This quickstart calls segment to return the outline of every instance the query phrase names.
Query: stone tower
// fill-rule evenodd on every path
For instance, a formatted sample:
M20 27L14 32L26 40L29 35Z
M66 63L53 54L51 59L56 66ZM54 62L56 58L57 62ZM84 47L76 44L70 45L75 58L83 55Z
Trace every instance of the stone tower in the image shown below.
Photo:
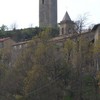
M39 0L39 27L56 27L57 25L57 0Z
M65 15L60 23L59 22L60 28L60 35L68 35L74 33L75 24L74 23L71 19L67 11L66 11Z

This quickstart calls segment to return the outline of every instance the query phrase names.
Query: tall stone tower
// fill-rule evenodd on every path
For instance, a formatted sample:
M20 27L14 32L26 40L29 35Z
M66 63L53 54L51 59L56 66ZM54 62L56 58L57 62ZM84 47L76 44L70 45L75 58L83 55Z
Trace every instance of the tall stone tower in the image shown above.
M39 0L39 26L42 27L56 27L57 25L57 0Z

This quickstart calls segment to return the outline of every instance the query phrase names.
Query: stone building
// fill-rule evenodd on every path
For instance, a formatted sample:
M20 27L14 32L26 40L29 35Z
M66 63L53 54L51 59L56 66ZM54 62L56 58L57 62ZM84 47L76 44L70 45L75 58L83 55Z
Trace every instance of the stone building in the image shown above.
M8 50L9 47L10 49L12 45L15 44L15 40L14 42L10 37L5 37L7 38L0 38L0 49L3 49Z
M39 27L57 27L57 0L39 0Z
M92 30L94 32L95 30L95 38L94 36L95 40L95 41L99 39L100 35L100 24L98 24L94 26Z
M75 24L71 19L68 13L69 12L66 12L62 20L59 24L59 34L60 32L59 36L53 38L49 40L48 41L53 43L57 45L59 45L63 47L64 42L68 39L72 39L73 41L77 41L79 37L82 37L90 41L91 42L96 43L97 40L100 39L99 36L100 38L100 24L95 25L91 31L86 32L79 34L75 31ZM39 0L39 23L40 27L51 27L53 28L57 26L57 0ZM22 52L27 48L28 44L31 40L27 41L23 41L18 43L14 43L14 41L9 38L3 38L5 39L0 39L0 48L5 47L5 48L12 47L13 52L12 53L12 57L13 61L12 62L16 59L19 54L20 56L20 52ZM100 63L100 58L96 59L95 60L96 64L95 64L97 69L99 69ZM9 42L7 41L10 40Z
M75 24L71 19L67 11L66 11L65 15L61 22L59 23L60 27L59 26L60 30L60 35L67 35L75 33L75 29L74 31L75 27Z

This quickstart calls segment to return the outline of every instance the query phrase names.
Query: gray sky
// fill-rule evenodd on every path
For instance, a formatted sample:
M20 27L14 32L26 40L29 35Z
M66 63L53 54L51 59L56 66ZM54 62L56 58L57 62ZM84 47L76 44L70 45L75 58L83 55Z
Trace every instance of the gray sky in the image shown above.
M17 28L22 28L31 27L29 26L33 25L33 27L38 26L39 16L38 18L39 14L39 0L0 0L0 27L3 24L8 26L10 28L12 24L16 23L17 24ZM83 15L84 13L88 13L88 22L91 24L95 24L100 23L100 15L99 11L100 7L100 0L58 0L58 21L59 23L62 19L66 11L68 12L72 20L76 21L79 15Z

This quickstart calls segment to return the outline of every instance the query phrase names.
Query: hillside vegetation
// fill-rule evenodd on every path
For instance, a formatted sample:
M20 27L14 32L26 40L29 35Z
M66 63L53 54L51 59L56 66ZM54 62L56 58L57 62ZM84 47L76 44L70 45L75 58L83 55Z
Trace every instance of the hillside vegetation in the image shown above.
M76 41L74 42L75 41L69 39L64 42L63 45L61 45L49 42L47 41L52 37L47 34L48 30L44 31L37 35L39 36L34 36L31 42L29 42L28 47L24 49L24 51L19 54L16 60L13 61L13 64L11 64L12 59L11 58L11 52L5 52L1 50L0 53L0 100L100 100L100 96L99 87L100 76L99 71L97 74L97 71L95 59L99 59L97 58L100 57L100 49L99 40L97 44L98 45L96 45L81 37Z

